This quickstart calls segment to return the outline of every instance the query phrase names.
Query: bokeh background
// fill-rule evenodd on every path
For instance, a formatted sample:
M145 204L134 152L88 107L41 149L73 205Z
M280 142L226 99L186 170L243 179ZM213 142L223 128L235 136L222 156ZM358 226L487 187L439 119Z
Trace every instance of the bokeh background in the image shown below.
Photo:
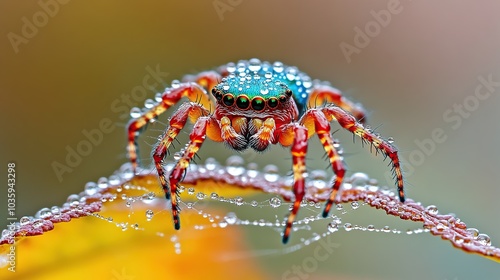
M497 16L500 5L497 1L468 2L464 1L402 1L396 4L400 13L392 14L390 21L373 34L368 44L347 59L339 46L344 42L355 46L356 27L363 29L374 22L373 12L386 11L393 1L228 1L69 1L65 4L53 1L2 1L0 23L0 112L2 123L0 174L6 182L6 162L15 161L17 178L17 216L32 215L40 208L61 205L69 194L81 192L85 183L109 175L125 161L125 126L127 119L111 108L111 104L141 85L149 67L169 73L157 89L148 89L147 98L151 98L174 79L229 62L253 57L295 65L312 77L331 82L369 110L369 123L385 136L393 136L407 162L412 151L420 149L414 141L430 138L434 128L444 129L447 138L411 172L407 172L407 196L427 204L439 205L440 212L454 212L469 225L489 234L494 245L499 246L500 236L498 170L500 164L499 87L453 130L451 122L444 120L443 113L473 96L480 75L500 82L500 21ZM498 276L498 264L478 256L461 253L449 244L429 235L392 235L346 232L337 235L340 248L308 279L333 276L344 279L486 279ZM102 119L110 119L115 125L80 163L59 180L52 166L55 161L64 164L68 146L74 149L85 137L81 131L97 129ZM386 165L357 142L353 146L350 134L337 132L343 141L350 172L363 171L391 186L385 179ZM293 264L299 264L315 248L307 248L297 253L253 258L273 278L278 278ZM288 151L277 147L264 155L242 154L245 159L265 163L276 163L285 174L290 167ZM202 158L216 155L221 162L232 153L220 145L207 144L200 154ZM318 142L314 139L309 162L311 168L326 168ZM359 223L383 225L394 220L368 210ZM58 3L44 22L42 3ZM153 140L145 136L140 143L145 157ZM21 44L11 43L13 33L26 38ZM26 22L39 22L34 31L24 30ZM241 242L258 245L259 237L254 236ZM0 211L1 225L7 224L5 209ZM6 184L2 184L2 197L6 197ZM397 226L404 231L408 225L402 222ZM142 106L142 100L131 100L135 105ZM0 205L6 209L6 199Z

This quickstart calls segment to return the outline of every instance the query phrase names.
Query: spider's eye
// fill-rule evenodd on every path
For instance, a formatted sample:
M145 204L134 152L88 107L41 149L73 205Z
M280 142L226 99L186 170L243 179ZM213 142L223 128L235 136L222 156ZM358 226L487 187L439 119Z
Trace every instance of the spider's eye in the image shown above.
M291 97L292 95L292 91L289 89L287 89L285 93L288 97Z
M248 97L244 95L240 95L236 100L236 104L238 108L243 109L247 109L249 107L250 103Z
M270 97L267 101L267 105L271 108L274 108L278 106L278 100L276 98L272 97L271 99Z
M261 97L256 97L252 99L251 106L252 104L252 109L256 111L260 111L264 109L265 105L265 102L263 98Z
M227 106L232 106L234 103L234 96L231 95L231 94L228 94L224 95L222 99L224 104Z
M287 101L287 97L283 95L281 95L279 96L279 100L281 103L285 103Z
M214 96L218 101L222 99L222 95L220 91L215 89L214 87L212 90L213 97Z

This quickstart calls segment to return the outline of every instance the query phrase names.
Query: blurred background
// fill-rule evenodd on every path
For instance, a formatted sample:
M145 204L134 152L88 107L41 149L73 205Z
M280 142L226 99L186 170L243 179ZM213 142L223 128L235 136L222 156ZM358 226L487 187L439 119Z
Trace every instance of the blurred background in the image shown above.
M441 213L454 212L468 224L491 236L493 245L500 246L498 167L500 163L500 126L500 85L500 38L499 1L483 1L479 4L462 1L367 1L361 2L327 1L247 1L243 0L179 1L16 1L1 0L0 24L0 111L3 127L0 156L2 180L6 180L7 162L16 162L17 216L32 215L40 208L61 205L69 194L80 192L86 183L110 174L126 161L125 116L132 106L142 106L144 99L152 98L174 79L232 61L254 57L294 65L314 78L329 81L354 100L361 102L369 112L368 122L386 137L393 136L406 164L407 196L426 205L436 204ZM334 275L342 279L487 279L499 274L498 264L478 256L465 254L453 248L450 244L428 234L414 236L340 232L336 252L309 277L313 279ZM362 171L392 187L384 174L387 168L381 157L372 155L347 133L340 131L335 135L342 140L350 172ZM313 253L313 248L306 248L298 253L252 259L274 278L280 278L283 272ZM290 170L290 153L285 149L277 147L262 155L243 153L245 160L279 165L282 174ZM87 139L84 131L90 132L101 132L84 156L68 165L67 156ZM327 167L317 140L312 139L308 168L323 168ZM200 153L200 157L217 156L221 162L234 152L208 142ZM375 211L366 211L360 223L382 225L395 220ZM446 137L427 153L417 143L431 138L436 128ZM482 100L473 95L481 83L479 77L493 81L490 95ZM145 159L154 140L143 136L140 142ZM0 212L2 229L6 223L6 209ZM259 236L243 241L258 246ZM143 81L149 75L152 86L144 88ZM404 231L409 224L401 222L397 227ZM7 187L3 184L1 197L7 195ZM153 130L164 129L160 122ZM488 93L488 87L483 86L481 92Z

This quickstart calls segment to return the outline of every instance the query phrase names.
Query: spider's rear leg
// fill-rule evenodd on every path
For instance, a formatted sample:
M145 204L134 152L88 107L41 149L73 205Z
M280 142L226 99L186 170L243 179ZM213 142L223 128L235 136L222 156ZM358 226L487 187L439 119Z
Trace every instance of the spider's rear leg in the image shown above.
M335 181L332 187L332 190L325 206L322 216L326 218L343 181L345 173L345 167L342 158L337 151L333 143L330 133L330 126L329 122L323 113L320 111L312 109L306 112L304 116L301 118L300 123L306 125L310 137L315 131L330 161L335 176Z
M342 95L341 91L333 87L328 85L316 84L313 89L308 99L308 108L314 108L321 107L325 105L325 103L332 103L350 113L355 117L357 121L364 124L366 121L366 113L364 107L359 103L355 103L351 101Z
M155 119L171 107L180 101L183 97L187 97L191 101L200 103L206 108L215 107L212 102L207 90L215 85L220 78L220 75L213 71L205 72L193 77L189 82L182 83L166 90L162 95L162 101L137 118L131 120L128 124L128 143L127 147L129 160L131 161L134 172L139 164L138 155L138 146L136 141L142 129L147 125L150 120Z
M170 191L167 182L166 183L165 171L163 167L163 160L167 153L169 147L179 133L184 127L189 117L193 122L200 117L207 116L211 113L207 109L196 103L190 102L182 105L172 116L170 120L170 124L155 147L153 153L153 158L160 182L165 193L166 198L170 200Z
M180 229L180 224L178 202L178 195L177 191L178 183L181 182L184 175L192 159L200 148L206 138L207 132L207 127L211 125L216 126L217 122L213 119L209 117L200 117L196 122L192 131L190 134L190 140L180 159L178 161L175 166L172 170L169 177L169 181L171 197L172 212L174 225L175 229Z
M361 124L350 114L342 109L334 105L329 105L322 108L318 108L326 117L328 121L336 120L342 127L365 140L378 150L382 152L386 157L389 157L392 163L392 169L394 173L398 190L398 195L401 202L405 202L404 183L398 152L395 146L394 146L386 140L368 130Z
M299 209L305 193L305 181L304 174L306 170L305 160L307 151L308 131L304 126L294 123L285 130L289 131L284 131L283 135L289 135L294 137L292 147L291 149L293 166L294 183L293 190L295 198L292 210L291 210L287 220L283 236L283 242L285 245L288 241L292 226ZM287 141L290 139L283 139L283 141ZM289 133L292 129L293 134Z

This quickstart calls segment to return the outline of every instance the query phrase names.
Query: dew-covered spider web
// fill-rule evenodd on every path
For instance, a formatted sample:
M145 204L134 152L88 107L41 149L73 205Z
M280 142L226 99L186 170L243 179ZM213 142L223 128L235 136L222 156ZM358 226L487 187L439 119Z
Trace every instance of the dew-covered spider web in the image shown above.
M246 163L240 156L232 156L222 165L210 157L203 163L191 165L180 188L181 230L174 231L171 218L170 205L159 188L157 177L151 169L140 169L138 175L133 175L130 164L126 163L112 175L86 184L81 193L70 195L62 207L43 208L33 216L22 217L14 229L10 228L3 230L0 245L16 242L28 236L39 235L52 230L57 230L57 223L70 221L76 218L94 219L94 223L107 223L113 226L115 233L133 231L143 232L155 238L169 239L171 246L162 250L170 250L176 254L183 254L184 247L191 242L193 235L203 235L209 232L221 233L232 228L242 229L251 238L256 239L262 246L250 252L225 252L220 258L234 259L258 255L277 255L291 253L313 244L328 241L333 237L350 232L363 232L367 234L412 235L429 232L451 242L453 246L464 251L476 253L499 261L500 249L493 246L488 235L468 226L453 214L440 214L436 206L425 206L410 199L404 204L400 203L393 189L379 186L376 180L369 178L365 173L355 173L346 178L336 202L327 218L321 217L325 199L329 196L330 179L324 170L313 170L308 173L306 195L293 228L289 244L281 245L281 238L293 195L291 188L293 181L291 176L281 175L275 165L268 165L261 168L254 163ZM408 221L408 227L403 228L392 225L389 218L387 223L375 224L361 218L375 213L385 216L395 216ZM166 165L166 171L172 170L173 164ZM117 218L113 213L125 213ZM372 208L380 209L377 213Z

